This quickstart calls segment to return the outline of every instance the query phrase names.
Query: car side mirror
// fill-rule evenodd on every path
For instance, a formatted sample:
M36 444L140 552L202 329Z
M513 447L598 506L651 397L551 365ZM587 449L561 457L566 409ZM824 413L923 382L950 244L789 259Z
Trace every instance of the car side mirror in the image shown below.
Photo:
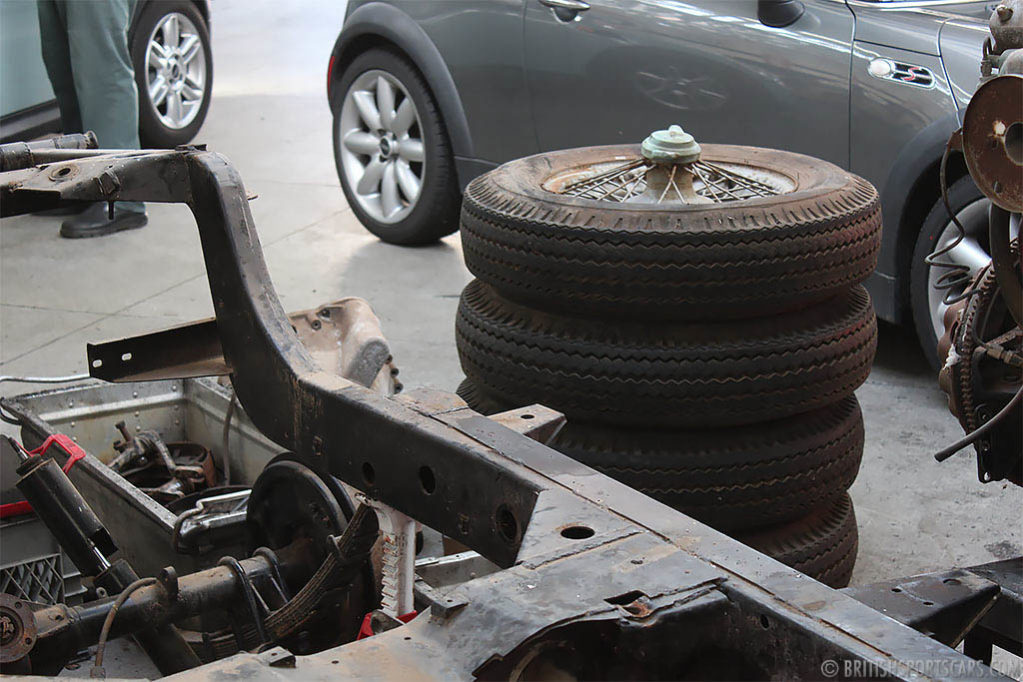
M758 0L758 19L764 25L777 28L789 26L798 20L803 14L805 10L805 4L799 0Z

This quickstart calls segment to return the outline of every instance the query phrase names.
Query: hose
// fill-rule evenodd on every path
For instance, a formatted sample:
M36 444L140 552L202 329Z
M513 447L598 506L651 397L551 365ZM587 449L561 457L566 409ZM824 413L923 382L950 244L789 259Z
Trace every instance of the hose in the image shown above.
M939 168L939 182L942 201L956 231L955 237L946 245L936 250L924 258L924 262L931 268L940 268L948 270L938 278L934 285L934 289L946 291L943 301L947 306L970 297L976 293L976 289L971 285L974 279L969 267L961 264L940 259L955 249L966 238L966 231L952 207L949 199L947 177L947 164L953 147L960 136L957 131L946 144ZM963 290L959 294L955 293L961 286Z
M86 373L61 376L26 376L0 375L0 384L7 382L48 384L69 383L80 381L91 378L90 374ZM8 415L0 409L0 420L9 424L16 426L21 426L21 421Z
M116 615L120 607L130 598L131 594L142 587L157 584L157 580L152 577L139 579L128 585L118 596L113 603L103 623L98 642L94 666L89 677L101 679L105 678L105 672L102 666L106 643Z
M239 582L248 608L252 616L254 624L261 642L265 642L269 641L262 617L256 602L256 597L254 589L246 573L236 558L228 556L226 556L218 561L218 566L223 566L228 568L232 571Z
M963 448L973 443L988 432L1011 412L1011 411L1023 398L1023 387L1021 387L1010 401L996 414L988 421L961 439L943 449L934 455L935 460L939 462L944 461Z
M85 380L91 378L91 374L86 373L61 376L24 376L0 375L0 383L8 382L23 383L37 383L41 384L70 383Z

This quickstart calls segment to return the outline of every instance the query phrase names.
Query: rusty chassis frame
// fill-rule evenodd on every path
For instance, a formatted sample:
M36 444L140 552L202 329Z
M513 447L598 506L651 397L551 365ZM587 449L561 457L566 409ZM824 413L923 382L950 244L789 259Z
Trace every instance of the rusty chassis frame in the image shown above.
M568 668L581 677L636 678L825 678L970 679L1001 676L985 665L839 591L833 590L497 422L471 411L453 394L420 389L391 399L321 369L299 341L272 287L240 176L224 157L198 148L145 152L26 148L20 158L1 160L0 211L4 217L74 202L127 200L188 203L197 222L216 315L216 327L237 395L252 421L270 438L303 459L467 546L502 569L439 592L431 607L407 625L358 642L305 657L279 650L235 656L180 674L191 678L241 674L254 678L343 677L365 679L424 677L444 679L529 677ZM963 624L944 627L953 646L990 607L998 592L985 582L986 597L962 616ZM146 346L129 347L132 358L145 358Z

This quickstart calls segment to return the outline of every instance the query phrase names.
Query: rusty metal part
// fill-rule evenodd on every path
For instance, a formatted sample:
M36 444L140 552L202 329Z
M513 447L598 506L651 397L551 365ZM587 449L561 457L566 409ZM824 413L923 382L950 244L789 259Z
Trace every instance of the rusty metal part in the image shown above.
M93 377L115 382L142 381L162 379L230 375L232 370L224 355L215 318L210 318L145 334L87 345L90 372ZM291 313L288 317L300 341L324 371L333 372L364 386L376 386L376 382L387 382L392 393L398 372L394 365L390 350L381 330L379 321L366 300L350 297L311 309Z
M176 589L170 590L166 587L167 577L159 583L139 588L119 609L110 629L109 638L113 639L135 633L142 627L159 627L194 616L223 609L233 610L241 608L242 585L229 567L217 566L212 568L179 577L174 581ZM32 656L35 667L56 661L58 670L69 657L98 641L104 623L115 601L112 596L74 607L61 604L36 610L32 619L32 626L38 628L38 640ZM266 556L256 556L239 562L247 580L268 594L275 579L275 566ZM306 573L312 559L307 542L301 541L279 552L279 563L286 579L293 579L296 572Z
M118 181L110 199L187 202L198 223L222 346L241 405L261 431L297 456L467 546L503 569L458 585L443 594L460 608L434 611L364 642L307 656L240 655L193 671L192 676L433 678L507 677L529 658L576 674L647 678L724 676L786 679L819 677L825 661L851 662L893 678L998 676L992 670L940 643L510 429L469 410L453 395L406 401L388 398L323 370L300 343L272 288L239 175L222 156L197 150L96 155L61 162L76 168L70 179L58 183L42 168L25 169L0 176L0 210L6 215L65 200L95 200L106 196L98 177L108 173ZM437 485L431 493L423 488L418 472L426 466ZM364 476L367 463L374 470L372 483ZM638 603L635 614L621 607ZM278 658L291 668L273 667Z
M563 414L545 406L536 404L495 414L489 415L491 420L509 429L517 432L541 443L548 443L554 438L565 424L566 420Z
M29 142L16 142L0 145L0 172L26 168L45 162L46 153L56 150L83 150L96 149L98 145L96 137L91 131L83 134L73 134Z
M165 504L216 485L217 477L213 458L209 449L197 443L185 442L165 443L158 433L148 430L132 434L128 430L123 420L115 424L124 440L114 443L113 448L121 454L110 463L111 468L156 501Z
M37 631L34 618L28 602L5 593L0 593L0 663L7 664L21 660L35 647Z
M993 53L1000 54L1010 50L1023 48L1023 0L1001 0L995 8L989 20L989 27L993 41Z
M974 294L966 301L958 315L946 315L946 332L949 347L944 365L939 374L939 385L948 397L950 410L968 434L975 432L1010 402L1023 381L1023 332L1009 312L994 267L981 271L973 285ZM978 477L983 482L1008 479L1020 485L1023 478L1019 458L1020 447L1019 408L997 427L974 443L978 456ZM1014 261L1019 248L1019 240L1011 245ZM1018 263L1012 275L1018 277L1020 272Z
M1023 212L1023 75L1010 74L997 76L980 86L968 105L963 121L963 149L968 170L979 188L994 204L1007 211Z

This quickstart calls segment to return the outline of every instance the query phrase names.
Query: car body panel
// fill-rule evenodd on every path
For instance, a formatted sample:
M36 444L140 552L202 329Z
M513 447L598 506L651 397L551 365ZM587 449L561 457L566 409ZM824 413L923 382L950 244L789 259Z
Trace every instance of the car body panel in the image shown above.
M851 75L850 170L870 180L881 192L884 225L898 225L913 182L920 173L920 169L895 163L906 150L927 149L925 165L940 157L945 142L958 125L956 108L939 57L858 42L854 45ZM875 77L868 72L870 62L880 58L927 69L933 76L932 86L921 87ZM879 272L893 277L898 271L897 253L893 243L884 245L878 266ZM928 131L923 137L933 141L925 143L919 135L939 120L937 129ZM931 149L935 141L941 147ZM891 236L895 236L897 230L890 230Z
M990 34L986 24L958 20L950 20L942 26L939 39L942 58L953 95L960 110L965 109L978 85L981 76L979 62L980 51L979 47Z
M391 44L406 54L423 75L441 111L452 147L460 182L463 187L469 180L496 165L476 149L473 137L484 137L485 123L479 120L475 124L478 129L471 134L462 98L444 58L435 43L421 26L404 9L409 5L413 11L425 11L426 3L410 2L389 3L370 1L371 2L350 2L344 26L331 52L331 64L328 76L327 95L332 107L336 104L333 89L348 63L366 45ZM528 117L521 125L531 129ZM434 35L447 35L444 29Z
M564 22L537 0L525 1L525 62L540 148L546 150L597 144L617 144L642 140L651 130L678 123L702 142L756 145L809 153L844 166L848 161L848 96L849 47L853 32L853 16L842 1L810 0L803 16L789 28L770 28L758 22L756 4L745 0L691 0L682 3L659 0L590 0L591 7L574 21ZM769 66L763 58L765 51L773 56ZM781 109L787 116L771 116Z
M878 269L867 283L881 318L900 322L908 305L907 243L910 251L919 225L906 225L909 205L925 193L932 203L937 192L929 178L977 83L981 47L995 2L936 0L803 0L807 11L794 25L777 30L757 21L755 0L589 0L590 8L577 16L559 15L538 0L495 0L488 2L394 0L385 4L419 27L431 45L429 63L420 67L431 83L435 70L451 81L437 96L450 127L462 185L491 166L542 150L640 140L651 130L678 122L702 141L765 146L801 152L834 162L870 180L881 192L885 230ZM927 69L934 80L925 88L915 83L887 81L870 75L866 68L876 57ZM353 2L352 16L383 1ZM456 138L464 133L472 142L460 148ZM346 21L339 44L354 27ZM417 62L420 46L408 53Z

